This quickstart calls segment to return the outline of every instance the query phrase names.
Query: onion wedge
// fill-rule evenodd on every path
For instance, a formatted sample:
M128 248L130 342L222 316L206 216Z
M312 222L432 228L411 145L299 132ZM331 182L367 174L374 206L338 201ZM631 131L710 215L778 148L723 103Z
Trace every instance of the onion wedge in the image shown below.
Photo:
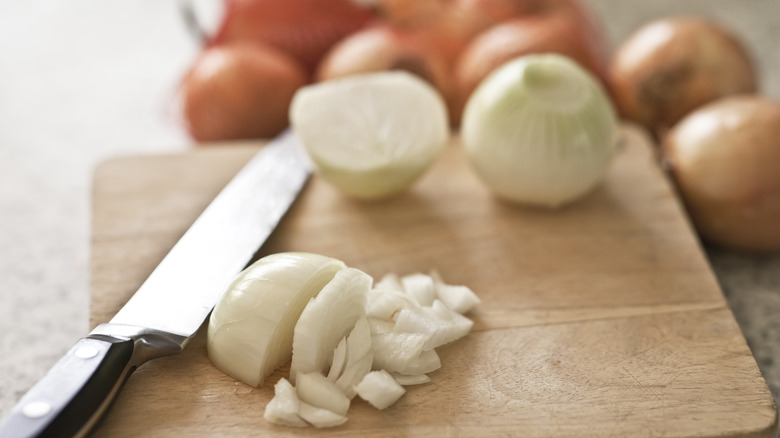
M329 283L306 305L295 326L293 338L293 349L290 376L291 381L295 382L299 373L322 372L332 365L334 350L342 338L346 336L365 312L366 296L371 287L373 279L363 272L353 268L345 268L337 273Z
M345 268L345 263L332 258L308 253L279 253L264 257L253 264L236 277L226 290L210 316L207 337L208 355L214 365L225 373L236 379L255 387L259 386L270 373L291 358L293 343L293 328L310 299L315 296L333 279L337 272Z

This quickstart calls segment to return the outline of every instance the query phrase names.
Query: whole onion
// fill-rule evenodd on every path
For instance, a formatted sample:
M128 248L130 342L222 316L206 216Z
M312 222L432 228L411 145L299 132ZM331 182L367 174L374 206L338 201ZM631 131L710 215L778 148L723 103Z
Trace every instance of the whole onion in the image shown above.
M505 64L489 75L471 95L464 110L461 131L461 141L471 167L485 184L499 197L518 203L554 208L572 203L588 194L605 176L616 148L618 132L617 118L607 94L595 77L571 59L557 54L525 55Z
M213 40L213 44L223 45L239 42L256 42L270 45L296 58L311 73L329 48L339 40L362 27L375 17L373 12L351 0L223 0L225 12L222 22Z
M756 251L780 251L780 103L755 95L744 95L721 99L695 110L670 131L662 144L662 152L694 225L704 240L733 249Z
M296 90L306 83L306 76L302 67L291 57L269 46L254 43L211 47L200 54L183 82L183 112L190 135L195 139L202 142L252 138L267 138L275 136L288 125L288 107Z
M753 65L748 52L735 35L719 24L704 18L681 17L659 19L641 27L617 48L609 68L610 80L615 100L621 115L644 126L654 133L661 135L687 114L699 106L725 96L743 93L753 93L756 89L756 79Z

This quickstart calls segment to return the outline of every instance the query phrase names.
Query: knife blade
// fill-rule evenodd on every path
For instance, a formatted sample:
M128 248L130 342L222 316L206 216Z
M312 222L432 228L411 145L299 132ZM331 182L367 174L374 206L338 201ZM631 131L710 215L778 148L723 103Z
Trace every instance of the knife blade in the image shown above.
M107 323L101 324L74 345L18 402L0 426L0 438L87 436L91 433L133 371L147 361L180 352L195 335L229 283L249 262L275 228L307 181L311 171L308 161L303 156L295 136L288 130L260 150L237 174L213 200L120 311Z

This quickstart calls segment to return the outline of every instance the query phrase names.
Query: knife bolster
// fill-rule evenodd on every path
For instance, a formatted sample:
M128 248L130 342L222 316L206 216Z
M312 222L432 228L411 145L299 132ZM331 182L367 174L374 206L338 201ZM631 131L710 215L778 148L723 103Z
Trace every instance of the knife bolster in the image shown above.
M149 360L178 353L182 351L183 347L189 342L190 338L183 336L161 331L138 326L108 323L99 325L92 331L88 337L94 339L121 338L125 338L133 341L133 355L131 360L132 364L137 367Z

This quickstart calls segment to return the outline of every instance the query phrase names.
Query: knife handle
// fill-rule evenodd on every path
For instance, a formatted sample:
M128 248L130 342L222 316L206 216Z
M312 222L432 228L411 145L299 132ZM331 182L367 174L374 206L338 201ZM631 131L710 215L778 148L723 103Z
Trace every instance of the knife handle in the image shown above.
M93 333L79 340L29 392L23 396L0 427L0 438L53 437L82 437L88 435L107 411L123 385L137 367L147 360L180 351L181 347L168 342L161 343L158 337L141 336L131 337L97 334ZM110 326L106 324L97 328Z

